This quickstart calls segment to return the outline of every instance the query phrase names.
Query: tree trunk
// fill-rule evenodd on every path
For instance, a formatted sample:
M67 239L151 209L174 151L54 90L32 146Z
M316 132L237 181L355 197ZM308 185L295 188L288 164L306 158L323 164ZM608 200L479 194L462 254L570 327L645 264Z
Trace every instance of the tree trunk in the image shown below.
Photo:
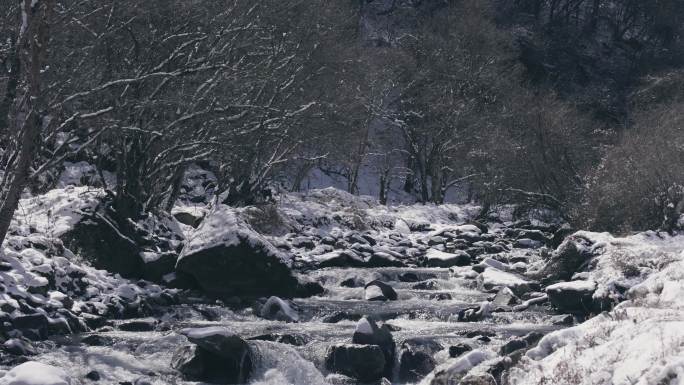
M48 31L48 18L53 6L53 2L49 0L24 0L22 4L24 17L20 35L17 40L15 55L26 62L21 65L26 71L28 90L28 95L21 109L27 113L22 123L23 127L17 127L16 132L21 132L21 137L17 139L19 145L17 162L4 171L11 173L0 211L0 245L4 242L22 193L29 181L30 173L30 167L37 154L42 126L38 112L41 93L40 74L42 67L42 62L47 51Z

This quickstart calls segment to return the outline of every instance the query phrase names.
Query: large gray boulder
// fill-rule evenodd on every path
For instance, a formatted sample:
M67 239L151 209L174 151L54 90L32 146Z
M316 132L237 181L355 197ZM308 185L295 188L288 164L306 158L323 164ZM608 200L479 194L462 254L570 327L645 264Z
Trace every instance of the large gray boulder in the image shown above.
M342 374L358 380L364 383L376 381L382 378L386 365L385 357L380 347L372 345L348 344L332 345L327 351L325 363L326 367L330 372Z
M243 220L239 218L231 208L221 205L204 220L202 224L187 242L176 265L176 271L191 275L200 287L209 294L222 298L234 296L251 296L255 297L274 295L289 297L296 295L298 282L291 272L291 258L277 249L266 239L255 231Z

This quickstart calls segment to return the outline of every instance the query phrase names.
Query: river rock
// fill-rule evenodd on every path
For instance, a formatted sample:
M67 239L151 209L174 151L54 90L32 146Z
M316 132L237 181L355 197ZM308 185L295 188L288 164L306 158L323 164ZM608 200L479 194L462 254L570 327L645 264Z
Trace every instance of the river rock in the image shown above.
M537 273L542 282L550 282L562 280L568 280L586 263L594 256L591 250L592 242L578 234L576 234L568 237L551 255L550 258L541 270Z
M509 287L505 287L498 290L496 295L492 301L492 305L495 307L507 307L512 306L520 302L520 300L513 292Z
M371 382L376 381L382 378L385 371L386 364L385 357L381 348L375 345L362 344L342 344L330 346L326 354L325 365L327 370L354 378L362 382Z
M14 385L72 385L72 378L62 369L57 367L30 361L21 364L8 371L1 379L1 384Z
M436 362L433 355L444 348L434 340L417 338L404 341L401 346L399 356L399 381L407 383L413 383L417 382L428 374L433 371L436 366Z
M281 321L285 322L294 323L299 321L299 315L289 302L275 296L271 296L261 308L259 314L264 319Z
M394 301L398 299L398 296L395 290L389 285L383 282L376 280L369 282L365 287L365 299L369 301Z
M562 312L575 313L589 313L593 308L593 295L596 290L596 283L592 281L574 281L570 282L564 282L548 286L546 292L552 305L558 310Z
M278 250L267 240L255 231L244 221L237 217L233 210L226 206L220 206L205 219L202 225L188 241L179 258L176 269L192 276L203 290L217 297L278 295L288 297L295 295L298 287L298 282L291 272L291 259Z
M377 325L373 320L367 317L363 317L359 322L352 337L352 343L357 344L374 345L379 346L384 355L386 366L385 364L384 373L387 376L391 376L393 365L394 367L396 345L389 329L386 325L379 327Z
M431 248L427 252L425 265L429 267L445 267L443 268L458 266L469 266L472 262L471 256L466 251L460 250L455 250L454 252L448 253Z
M175 354L172 360L172 367L180 371L188 380L215 383L246 383L252 371L252 364L251 351L248 344L239 337L229 333L226 329L215 327L192 329L183 331L191 342L195 344L181 347Z

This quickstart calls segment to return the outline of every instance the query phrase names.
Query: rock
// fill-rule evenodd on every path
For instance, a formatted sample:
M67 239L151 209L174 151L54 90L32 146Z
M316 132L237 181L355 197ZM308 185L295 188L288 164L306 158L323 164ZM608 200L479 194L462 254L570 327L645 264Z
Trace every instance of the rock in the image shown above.
M537 249L543 246L543 243L538 241L527 238L522 238L516 240L513 245L515 248L526 249Z
M295 311L290 303L272 295L261 308L259 313L260 317L270 320L274 320L293 323L299 322L299 315L296 310Z
M354 378L362 382L371 382L376 381L382 378L387 365L383 352L379 346L373 345L344 344L342 345L334 345L329 348L326 355L325 364L327 370Z
M429 281L420 282L412 286L411 288L415 290L439 290L439 284L437 281L433 280L429 280Z
M172 367L178 370L188 379L194 381L203 381L213 383L247 383L252 371L252 364L251 351L248 344L239 337L229 333L226 329L215 327L185 330L184 332L190 341L195 344L182 347L177 351L172 360Z
M165 276L173 272L179 255L174 251L162 252L147 252L143 251L142 254L143 263L141 269L142 274L141 276L148 280L156 282L163 282Z
M363 317L361 315L342 311L339 311L323 318L320 322L327 323L337 323L345 320L358 321Z
M452 295L448 293L433 293L435 294L430 294L428 298L431 300L444 301L453 299Z
M187 242L176 265L176 270L191 275L203 290L220 298L236 296L255 296L275 295L290 297L296 294L298 282L290 270L291 259L278 250L267 240L242 220L228 206L220 206L205 219L202 225Z
M178 211L173 214L174 218L179 222L188 226L195 228L199 227L199 226L204 218L204 213L199 211Z
M361 287L365 286L365 282L364 282L358 278L354 277L355 278L350 278L343 280L340 284L340 286L345 287L352 288Z
M365 299L369 301L393 301L398 299L398 296L395 290L389 285L383 282L376 280L369 282L365 287Z
M371 256L367 262L367 266L372 267L402 267L406 265L396 257L384 252L374 252Z
M71 377L65 371L60 368L36 362L29 361L21 364L8 371L1 379L2 384L11 385L72 385Z
M249 338L248 340L255 340L268 341L291 345L296 346L302 346L307 344L309 340L305 335L299 334L285 334L274 333L270 334L261 335Z
M471 256L466 251L460 250L456 250L452 253L448 253L431 248L427 252L425 265L429 267L441 267L445 268L457 266L468 266L472 264Z
M455 358L459 357L465 353L466 353L473 350L474 349L470 346L466 344L462 343L449 347L449 354L451 358Z
M37 353L33 346L27 341L22 340L17 338L13 338L4 342L2 346L2 350L12 355L19 356L29 356L34 355Z
M428 385L449 385L460 384L464 378L473 368L494 357L494 353L478 350L474 350L464 354L458 358L450 360L436 371ZM485 383L487 385L491 384ZM495 383L490 385L495 385Z
M316 243L310 238L306 237L297 237L292 240L292 246L296 247L297 248L301 248L312 249L316 247Z
M560 283L549 286L545 290L553 307L562 312L587 314L593 310L593 295L596 290L596 283L592 281L573 281Z
M578 271L586 263L593 257L591 250L592 242L581 236L576 234L569 237L551 254L550 258L538 274L542 282L551 282L571 279L572 275Z
M461 310L458 314L458 322L475 322L480 321L485 318L489 316L491 312L491 307L490 303L486 302L476 307L472 307Z
M432 340L422 339L412 339L403 342L400 349L399 358L399 381L407 383L413 383L417 382L435 369L437 363L433 357L435 353L443 349L441 345Z
M120 330L130 332L145 332L154 331L156 327L157 322L152 319L147 319L143 320L126 321L116 326Z
M45 340L48 336L48 319L46 315L41 313L37 313L33 314L17 316L12 319L13 328L19 330L26 337L32 340Z
M516 304L520 302L520 299L514 294L510 288L505 287L500 289L499 290L491 303L495 307L508 307Z
M391 376L393 365L394 367L396 345L390 331L386 325L379 327L377 325L373 320L367 317L365 317L360 320L352 337L352 344L375 345L380 347L385 359L385 365L383 373L387 376Z
M497 385L497 382L493 375L486 373L476 373L474 374L469 374L464 377L460 380L459 385Z
M80 343L90 346L108 346L113 344L113 340L111 338L95 334L92 334L81 338Z
M572 326L574 323L574 317L569 314L565 314L567 315L562 315L556 316L551 318L551 322L553 325L566 326Z
M477 279L478 284L482 290L489 291L498 290L504 287L508 288L518 296L520 296L534 289L538 284L526 280L515 274L490 267L485 269L485 271L478 276Z
M102 378L101 377L98 371L93 370L93 371L88 372L85 376L85 378L90 380L93 381L98 381Z
M521 339L512 339L506 343L500 348L500 352L498 352L502 355L507 355L515 351L526 348L528 347L528 343L525 340Z
M570 227L562 227L556 231L553 236L550 242L550 246L554 248L558 248L565 240L566 238L576 232L576 230L575 230Z
M416 274L412 272L406 272L398 276L398 280L401 282L408 283L413 282L417 282L421 281L421 278Z
M349 250L344 250L342 251L335 251L317 256L316 258L319 268L342 267L365 267L366 262L363 258L353 251Z
M320 295L325 293L325 289L320 283L312 281L307 281L305 282L300 282L297 287L296 296L300 298L307 298Z
M441 236L433 236L428 239L427 243L429 246L433 246L437 245L444 244L447 242L447 239Z

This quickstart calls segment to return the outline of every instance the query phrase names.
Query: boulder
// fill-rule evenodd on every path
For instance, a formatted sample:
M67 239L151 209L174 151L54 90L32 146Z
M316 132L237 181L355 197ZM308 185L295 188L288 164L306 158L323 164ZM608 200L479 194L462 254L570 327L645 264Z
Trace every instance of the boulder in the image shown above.
M593 307L593 295L596 290L596 283L592 281L573 281L571 282L564 282L548 286L546 292L553 307L562 312L586 314L592 311Z
M281 321L291 323L295 323L299 321L299 315L298 313L289 302L275 296L271 296L261 308L259 314L264 319Z
M507 307L512 306L520 302L520 299L514 294L510 288L505 287L498 290L496 295L492 301L492 305L495 307Z
M220 206L207 217L199 228L188 241L176 265L176 270L191 275L205 292L221 298L236 296L253 296L276 295L290 297L296 295L298 282L291 272L291 259L273 246L269 241L253 230L246 222L242 220L227 206Z
M487 317L491 314L491 305L489 302L485 302L480 305L463 309L458 313L458 322L476 322L481 320Z
M456 250L451 253L440 251L432 248L427 251L425 265L429 267L441 267L445 268L457 266L467 266L473 263L471 257L466 251L460 250Z
M346 344L334 345L329 348L326 354L325 365L330 372L342 374L353 378L365 383L380 380L387 366L383 352L379 346L373 345Z
M539 285L533 282L528 281L513 273L507 272L491 267L484 270L477 278L478 284L482 290L489 291L498 290L505 287L509 288L514 293L518 296L520 296L532 290Z
M394 256L388 253L384 252L374 252L371 256L367 262L367 266L372 267L401 267L405 266L403 262Z
M222 328L212 327L207 328L184 330L183 332L194 345L182 346L174 355L171 366L181 372L189 381L202 381L212 383L221 383L238 384L247 383L253 367L250 347L245 341Z
M449 356L452 358L457 358L464 354L473 350L473 348L469 345L463 343L459 343L459 344L449 347Z
M180 223L196 228L199 226L204 218L204 211L185 210L183 211L177 211L173 213L174 218Z
M48 323L49 325L48 317L42 313L34 313L34 314L15 316L17 317L12 318L12 322L13 328L20 331L24 337L34 340L43 340L47 338L48 334Z
M352 344L373 345L379 346L384 356L385 362L384 375L390 377L393 369L395 358L396 345L389 329L386 325L379 327L377 325L373 320L367 317L363 317L359 322L352 337Z
M404 341L401 345L399 356L399 381L407 383L416 383L428 374L433 371L436 366L436 362L433 355L444 348L434 340L417 338Z
M343 250L341 251L335 251L316 256L316 260L318 264L319 268L342 267L366 267L366 262L363 257L362 257L355 252L350 250Z
M8 385L69 385L77 383L72 381L72 377L67 374L63 369L57 367L30 361L21 364L11 369L2 377L0 383Z
M389 285L383 282L375 280L365 285L365 299L369 301L393 301L398 299L398 296L395 290Z
M541 270L537 273L542 282L549 282L563 280L568 280L586 263L594 256L591 250L592 241L576 234L569 237L551 254L550 258Z

